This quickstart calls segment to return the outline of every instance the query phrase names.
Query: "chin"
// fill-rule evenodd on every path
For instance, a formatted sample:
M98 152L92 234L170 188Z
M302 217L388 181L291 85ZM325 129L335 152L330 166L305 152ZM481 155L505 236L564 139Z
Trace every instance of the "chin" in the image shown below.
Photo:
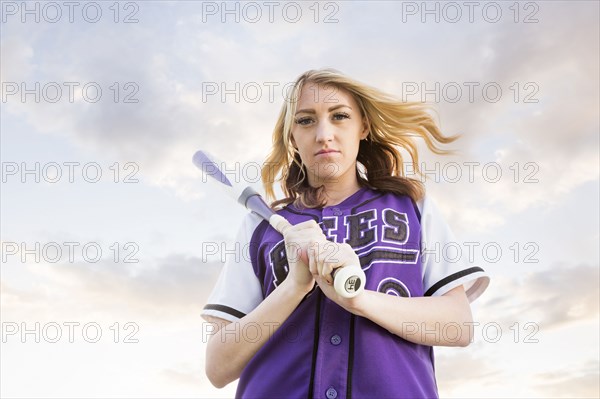
M321 181L328 181L332 179L336 179L339 175L340 166L336 162L326 163L321 162L312 167L309 171L316 180Z

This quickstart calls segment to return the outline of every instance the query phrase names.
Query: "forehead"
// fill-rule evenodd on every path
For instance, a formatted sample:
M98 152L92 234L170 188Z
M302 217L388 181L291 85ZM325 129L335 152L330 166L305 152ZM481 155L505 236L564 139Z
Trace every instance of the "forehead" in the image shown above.
M348 105L355 110L358 110L357 104L352 95L346 90L337 86L317 84L310 82L303 85L299 98L297 106L297 110L304 109L308 109L320 107L324 107L326 108L340 104Z

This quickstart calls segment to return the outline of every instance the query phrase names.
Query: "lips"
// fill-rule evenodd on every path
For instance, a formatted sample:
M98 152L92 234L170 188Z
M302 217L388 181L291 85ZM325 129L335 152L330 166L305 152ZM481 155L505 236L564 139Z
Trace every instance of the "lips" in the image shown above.
M339 151L331 149L323 149L316 153L315 155L319 155L333 153L339 153Z

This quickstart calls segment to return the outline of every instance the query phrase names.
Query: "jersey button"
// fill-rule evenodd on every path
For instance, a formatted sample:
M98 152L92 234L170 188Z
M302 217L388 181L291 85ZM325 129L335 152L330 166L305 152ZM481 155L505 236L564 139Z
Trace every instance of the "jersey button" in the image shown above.
M341 342L341 337L339 335L335 334L336 335L331 336L330 340L331 344L335 345L336 346L340 344Z
M326 397L329 399L333 399L337 398L338 393L337 392L333 387L331 387L327 389L326 393Z

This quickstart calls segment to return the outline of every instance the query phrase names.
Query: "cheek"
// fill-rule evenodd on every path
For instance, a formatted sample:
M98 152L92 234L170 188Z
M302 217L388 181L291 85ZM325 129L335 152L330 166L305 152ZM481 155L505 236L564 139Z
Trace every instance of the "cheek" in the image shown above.
M306 137L302 137L301 135L295 136L297 137L292 136L292 143L294 143L299 152L302 154L306 152L308 147L309 147L308 142Z
M359 140L357 141L351 143L350 142L348 148L352 151L350 151L354 157L357 155L360 147L360 142Z
M297 127L293 127L290 133L290 140L297 148L302 146L304 141L306 141L305 137L304 136L301 131L298 131Z
M309 152L310 152L306 144L304 139L303 141L301 137L297 140L293 139L292 143L296 149L300 156L301 160L305 163L309 161Z

